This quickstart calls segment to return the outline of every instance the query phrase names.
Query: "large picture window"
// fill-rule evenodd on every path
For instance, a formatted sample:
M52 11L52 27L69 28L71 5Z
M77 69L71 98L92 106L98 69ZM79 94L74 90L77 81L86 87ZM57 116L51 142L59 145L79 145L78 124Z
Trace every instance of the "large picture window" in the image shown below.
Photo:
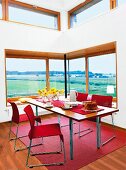
M49 67L50 73L49 71L50 77L50 87L53 88L53 87L59 89L64 89L64 61L62 60L54 60L50 59L49 62Z
M7 96L8 98L24 96L30 96L37 95L38 88L39 89L44 88L46 85L46 75L45 60L31 59L20 59L6 58L6 71L7 89Z
M86 92L85 73L85 59L83 58L78 58L80 59L75 59L69 60L68 64L69 68L68 67L69 72L68 77L68 91L69 93L70 89L73 89L78 91L79 92Z
M69 12L70 27L73 27L81 24L82 23L86 22L91 19L99 15L100 14L110 10L110 0L92 0L94 1L89 1L87 4L85 0L85 3L82 4L84 5L80 7L80 6L75 7L75 8L70 11Z
M110 95L113 95L111 96L116 97L116 58L115 53L111 54L104 55L92 57L89 58L89 93L92 94Z
M18 2L10 1L9 0L8 13L8 20L32 25L40 26L53 29L60 29L59 18L60 13L58 13L58 12L45 9L30 5Z

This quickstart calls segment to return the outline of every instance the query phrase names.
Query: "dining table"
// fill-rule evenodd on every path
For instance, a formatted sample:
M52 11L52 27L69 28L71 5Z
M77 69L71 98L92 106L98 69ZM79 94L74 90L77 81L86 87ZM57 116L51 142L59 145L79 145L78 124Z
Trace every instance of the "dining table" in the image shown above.
M96 118L96 136L96 145L98 149L101 147L101 123L100 118L103 117L110 115L119 111L119 109L117 108L112 108L100 106L98 106L99 110L97 111L89 111L85 114L81 114L76 112L76 110L68 109L63 109L63 108L59 106L54 104L56 102L54 101L51 107L49 106L45 103L35 99L31 99L26 101L28 103L35 106L36 108L36 116L38 116L38 107L42 108L57 114L60 116L63 116L68 118L69 119L69 123L70 139L70 143L69 141L70 147L70 159L72 160L74 159L74 155L73 136L73 122L74 120L78 122L79 122L92 118Z

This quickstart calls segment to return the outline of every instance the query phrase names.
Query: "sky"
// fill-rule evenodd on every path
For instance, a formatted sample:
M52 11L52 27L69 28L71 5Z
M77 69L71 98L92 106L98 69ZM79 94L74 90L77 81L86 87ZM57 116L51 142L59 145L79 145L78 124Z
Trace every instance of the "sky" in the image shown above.
M8 58L7 60L6 58L6 70L9 71L22 71L20 72L27 71L45 71L46 69L45 64L45 60L41 60L27 59L12 59ZM115 73L116 67L115 69L116 63L115 58L115 54L107 54L109 55L104 55L95 57L91 57L89 60L89 71L91 71L94 73ZM81 71L85 70L85 62L84 58L82 58L78 59L70 60L70 71L74 71L81 70ZM64 69L64 61L58 60L51 60L49 61L50 65L50 71L63 71Z

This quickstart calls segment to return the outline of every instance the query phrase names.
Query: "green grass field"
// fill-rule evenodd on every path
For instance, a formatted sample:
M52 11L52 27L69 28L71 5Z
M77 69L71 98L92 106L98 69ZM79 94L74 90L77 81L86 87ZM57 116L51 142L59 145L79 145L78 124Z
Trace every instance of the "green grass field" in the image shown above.
M17 76L9 77L7 79L7 96L10 97L25 96L32 95L36 95L38 90L43 88L46 86L45 75L37 76L20 76L21 75ZM111 95L106 93L107 89L107 85L113 85L115 90L114 94L110 94L114 97L116 97L116 80L113 76L112 78L89 78L89 94L94 94ZM70 87L70 89L74 89L81 92L85 92L86 85L85 82L85 77L72 77L71 76L70 81L68 84L68 92ZM55 87L58 89L64 89L64 77L62 76L50 76L50 85L51 87Z

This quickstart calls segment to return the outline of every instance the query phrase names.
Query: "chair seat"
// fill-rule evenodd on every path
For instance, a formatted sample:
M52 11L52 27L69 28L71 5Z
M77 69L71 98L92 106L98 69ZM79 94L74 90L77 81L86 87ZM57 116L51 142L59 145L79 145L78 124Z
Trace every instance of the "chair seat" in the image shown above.
M58 136L62 136L62 135L59 124L57 123L55 124L51 124L43 125L35 126L33 130L32 128L29 133L29 137L30 139L42 137L55 136L60 135Z
M21 114L19 117L19 123L24 122L29 120L27 115L25 114ZM40 123L41 123L41 117L39 116L35 116L35 120Z
M20 123L23 122L28 121L28 116L25 114L21 114L19 117L19 121Z

